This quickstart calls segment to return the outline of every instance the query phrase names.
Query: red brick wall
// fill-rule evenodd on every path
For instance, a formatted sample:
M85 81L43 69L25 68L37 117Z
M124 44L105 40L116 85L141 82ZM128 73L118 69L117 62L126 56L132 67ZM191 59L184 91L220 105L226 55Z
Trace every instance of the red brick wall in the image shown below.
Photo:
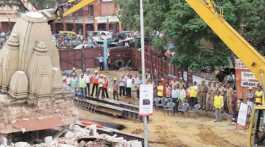
M98 57L102 51L103 50L98 48L96 49L91 49L77 50L67 49L59 50L60 55L60 59L61 69L65 70L68 69L72 69L73 67L80 68L81 68L81 54L83 51L83 57L85 68L94 68L98 66L97 60L96 57ZM163 58L163 54L147 46L145 50L145 62L146 72L151 73L155 78L164 77L168 75L168 74L172 74L176 76L177 77L179 77L179 72L176 67L175 68L172 64L172 69L170 69L169 65L170 65L169 61ZM112 48L110 51L110 61L113 63L118 60L122 60L125 64L126 63L130 60L132 61L132 68L136 70L141 70L141 55L139 50L135 48Z
M101 4L100 0L96 0L98 1L94 2L93 7L94 5L94 16L100 16L101 14Z
M83 56L84 66L86 68L93 68L97 66L97 60L96 58L101 54L102 50L98 48L94 48L92 49L88 48L88 49L79 50L67 49L63 49L59 50L60 60L61 69L63 70L72 69L73 67L77 68L81 68L82 59L81 57ZM82 54L83 52L83 55L81 55Z
M111 2L105 2L101 4L101 15L104 16L111 16L115 14L115 4Z
M101 0L97 0L94 4L94 12L95 16L111 16L115 14L117 10L117 8L115 4L113 3L115 2L101 2Z
M126 63L130 60L132 60L132 53L133 49L131 48L112 48L110 51L110 61L112 61L112 63L113 63L118 60L122 60Z
M163 54L153 49L149 46L147 46L145 50L145 62L146 72L148 72L152 74L153 76L158 78L160 77L164 77L170 74L170 70L169 66L170 62L167 60L163 58ZM132 49L132 55L133 67L138 70L142 69L141 68L141 56L140 51L139 51L136 49ZM172 74L178 77L178 71L175 66L175 70L173 70L171 74ZM174 67L173 64L172 66Z

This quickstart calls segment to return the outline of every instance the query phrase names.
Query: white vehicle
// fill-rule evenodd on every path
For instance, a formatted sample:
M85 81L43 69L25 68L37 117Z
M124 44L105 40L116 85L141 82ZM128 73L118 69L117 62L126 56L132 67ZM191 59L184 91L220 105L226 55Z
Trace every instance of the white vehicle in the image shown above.
M80 44L75 47L73 48L76 49L81 49L89 47L88 46L88 44Z
M88 40L74 47L74 49L78 49L87 48L94 48L96 46L92 40L90 39L88 39Z
M111 39L112 37L112 33L108 31L90 31L92 32L88 32L89 36L92 36L93 41L96 42L100 42L106 39Z

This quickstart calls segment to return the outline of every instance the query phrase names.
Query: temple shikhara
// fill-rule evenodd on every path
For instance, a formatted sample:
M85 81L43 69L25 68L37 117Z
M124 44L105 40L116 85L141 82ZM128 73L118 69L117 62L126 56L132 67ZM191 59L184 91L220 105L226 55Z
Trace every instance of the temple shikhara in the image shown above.
M8 40L0 52L0 102L1 108L0 121L5 123L0 123L0 134L6 134L22 130L27 131L31 131L45 128L42 127L60 126L72 123L75 119L76 114L74 109L74 105L72 101L72 94L64 89L63 86L61 72L59 65L59 58L58 51L55 45L51 40L52 36L51 30L49 25L47 22L53 17L49 11L43 11L41 12L29 12L22 15L17 21ZM53 120L49 125L41 125L46 121L48 121ZM35 125L28 125L32 123Z

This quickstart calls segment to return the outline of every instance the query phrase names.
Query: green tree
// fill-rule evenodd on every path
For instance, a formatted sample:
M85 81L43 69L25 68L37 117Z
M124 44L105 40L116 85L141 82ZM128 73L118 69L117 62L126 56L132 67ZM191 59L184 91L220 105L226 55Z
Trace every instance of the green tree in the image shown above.
M138 5L137 0L126 0L128 1L120 0L116 0L114 1L120 5L118 6L122 9L119 10L119 17L123 24L123 27L127 29L134 30L138 30L139 28L139 23L140 19L139 18L140 16L138 10L139 12L139 3Z
M265 1L263 0L235 0L235 4L237 7L236 15L238 16L240 24L240 28L241 32L251 43L257 49L264 55L265 53L265 27Z
M232 55L231 53L222 42L199 17L184 0L144 0L146 36L151 37L154 46L162 50L167 48L167 43L173 43L176 47L172 50L176 52L176 56L171 61L182 68L201 69L207 66L223 66L228 64L228 57ZM265 11L265 0L216 0L217 9L223 9L225 19L252 42L254 46L261 50L264 50L264 33L265 21L264 17ZM139 30L139 0L115 0L120 6L120 17L123 24L127 28L133 30ZM155 35L159 33L159 36Z
M194 69L201 69L208 66L220 66L227 65L229 52L214 33L210 29L197 15L189 6L184 0L180 0L176 3L175 0L171 0L170 7L171 5L170 11L167 12L166 18L163 24L163 30L162 30L165 34L165 38L170 41L174 43L176 47L174 50L176 53L176 57L172 59L174 63L185 69L189 68ZM233 16L233 8L230 2L224 0L223 3L219 3L219 6L223 8L225 13L227 13L223 15L228 16L227 20L231 22L236 22Z
M144 0L144 4L145 26L146 35L149 37L156 31L161 31L162 23L165 19L166 17L166 13L163 13L168 11L170 7L169 4L169 0ZM120 7L119 16L125 28L136 31L139 30L140 25L139 24L140 19L139 10L139 0L125 0L127 1L121 0L114 0Z

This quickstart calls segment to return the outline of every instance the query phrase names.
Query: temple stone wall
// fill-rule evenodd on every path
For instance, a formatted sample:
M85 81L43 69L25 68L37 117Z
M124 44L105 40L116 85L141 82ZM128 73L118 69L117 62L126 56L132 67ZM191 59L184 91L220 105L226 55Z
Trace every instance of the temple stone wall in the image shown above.
M15 125L16 121L23 120L47 117L54 116L60 116L66 125L71 123L75 121L78 117L78 113L77 108L73 107L72 94L61 93L53 97L45 98L38 99L34 105L27 105L23 103L15 103L6 105L2 105L0 109L1 110L0 117L0 127L1 133L11 132L22 131L15 127Z
M63 89L62 77L59 65L59 61L58 50L52 40L52 36L51 29L47 21L54 19L54 10L50 9L36 12L29 12L22 14L20 18L18 18L16 23L7 42L0 51L0 134L2 133L6 134L19 131L28 131L23 129L24 125L17 126L18 121L28 120L33 123L36 118L43 118L51 116L56 119L59 117L58 123L62 121L65 125L72 123L76 118L77 114L72 99L73 96L70 92ZM34 124L33 126L38 126L38 124ZM51 128L55 124L51 124Z

